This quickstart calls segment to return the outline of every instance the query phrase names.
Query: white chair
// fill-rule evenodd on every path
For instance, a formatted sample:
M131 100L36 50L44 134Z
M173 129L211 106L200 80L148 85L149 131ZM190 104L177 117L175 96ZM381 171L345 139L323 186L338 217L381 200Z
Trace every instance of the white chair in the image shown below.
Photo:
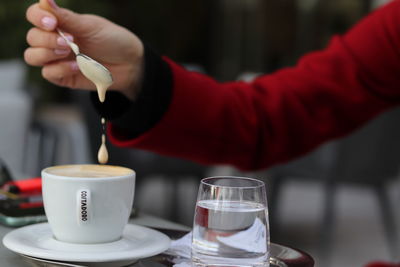
M32 102L27 93L23 91L23 87L25 79L26 69L25 64L19 60L12 60L0 62L0 156L11 171L12 175L17 179L22 178L24 168L25 148L29 129L31 121L32 106Z
M348 137L327 144L301 159L270 169L268 173L273 182L270 197L271 213L275 216L271 218L271 228L279 229L276 216L279 212L279 205L278 201L280 190L285 182L289 179L307 179L320 180L324 185L324 206L320 239L321 259L327 259L331 248L331 242L334 228L336 196L337 187L341 184L350 184L360 186L369 187L375 196L379 206L386 239L391 257L395 261L398 254L399 244L399 238L394 213L386 186L399 177L400 159L400 107L381 115Z

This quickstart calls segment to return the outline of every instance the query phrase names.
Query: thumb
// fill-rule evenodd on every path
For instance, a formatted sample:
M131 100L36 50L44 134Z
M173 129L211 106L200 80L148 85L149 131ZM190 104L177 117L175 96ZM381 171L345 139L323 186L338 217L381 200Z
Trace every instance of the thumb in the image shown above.
M40 8L50 12L56 16L58 23L58 27L63 30L72 34L78 34L86 32L88 24L86 23L83 15L74 12L68 9L61 8L56 4L55 0L40 0L39 3Z

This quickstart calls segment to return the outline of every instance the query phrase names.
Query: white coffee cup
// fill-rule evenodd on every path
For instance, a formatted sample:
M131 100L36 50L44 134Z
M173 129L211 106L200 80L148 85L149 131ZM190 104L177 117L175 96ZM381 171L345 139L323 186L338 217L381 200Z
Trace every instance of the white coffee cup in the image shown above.
M130 169L122 167L105 165L66 165L47 168L42 171L42 189L45 212L54 236L59 241L84 244L103 243L115 241L121 238L123 230L129 219L133 203L135 180L135 172Z

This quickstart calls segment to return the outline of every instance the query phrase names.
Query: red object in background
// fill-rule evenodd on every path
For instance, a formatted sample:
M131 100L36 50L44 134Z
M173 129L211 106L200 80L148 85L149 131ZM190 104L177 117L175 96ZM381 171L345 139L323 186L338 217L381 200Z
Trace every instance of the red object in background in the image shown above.
M197 206L196 204L195 219L196 224L202 227L208 227L209 221L208 223L209 214L209 210L200 206Z
M37 202L24 202L19 204L19 208L21 209L25 209L38 208L43 207L43 202L41 201Z
M371 263L365 266L366 267L400 267L400 263L395 263L379 262L375 262Z
M41 177L35 177L37 178L32 178L24 180L15 181L9 182L3 185L2 189L12 193L19 194L28 195L37 194L41 194L42 184Z

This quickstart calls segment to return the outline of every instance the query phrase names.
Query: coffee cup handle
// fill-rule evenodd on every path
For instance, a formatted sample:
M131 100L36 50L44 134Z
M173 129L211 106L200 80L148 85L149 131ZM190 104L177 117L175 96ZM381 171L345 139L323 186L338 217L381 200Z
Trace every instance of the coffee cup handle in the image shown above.
M77 191L77 220L79 225L84 225L90 223L91 219L91 193L89 189L81 189Z

